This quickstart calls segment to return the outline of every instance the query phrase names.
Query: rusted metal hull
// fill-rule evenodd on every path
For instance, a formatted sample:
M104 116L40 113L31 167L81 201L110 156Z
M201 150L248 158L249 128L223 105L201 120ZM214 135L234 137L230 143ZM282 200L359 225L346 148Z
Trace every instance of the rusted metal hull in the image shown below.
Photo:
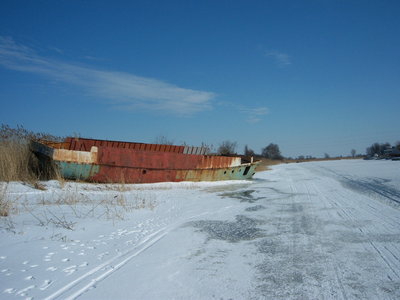
M87 181L103 183L143 183L166 182L231 180L250 179L254 174L258 162L242 163L241 158L198 154L187 154L190 153L205 153L205 149L200 147L192 147L150 144L104 141L100 140L66 138L65 142L57 144L32 142L32 150L36 153L49 157L58 167L62 176L68 179L77 179Z

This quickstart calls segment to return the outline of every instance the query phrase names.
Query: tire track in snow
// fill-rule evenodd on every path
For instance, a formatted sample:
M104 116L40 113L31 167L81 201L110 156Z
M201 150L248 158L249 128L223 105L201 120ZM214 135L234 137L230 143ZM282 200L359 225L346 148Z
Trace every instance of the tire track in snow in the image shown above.
M212 212L204 212L184 219L164 227L145 237L140 243L110 259L85 273L76 279L65 285L61 288L45 298L43 300L52 300L56 299L71 300L76 299L112 274L128 263L133 259L151 247L162 239L171 231L177 228L181 225L193 219L206 215L210 215L217 214L222 211L232 208L234 206L228 206Z
M373 217L380 222L374 222L385 228L385 232L392 232L397 235L400 224L398 216L393 216L388 214L384 214L381 203L385 203L389 210L394 209L398 209L398 206L393 207L390 202L400 203L400 191L384 184L385 180L380 178L358 179L354 179L349 175L344 175L338 172L325 167L319 167L317 171L326 175L333 174L335 179L344 184L348 189L366 194L370 203L365 202L353 207ZM369 237L375 233L367 230L363 231L358 223L359 230L369 242L371 246L395 275L398 278L400 278L400 274L398 270L400 270L400 250L397 243L393 242L386 245L380 245L380 243L374 243ZM351 197L347 190L336 191L345 204ZM358 215L356 216L349 211L345 211L341 206L342 213L345 214L347 219L353 221L358 221ZM387 200L386 202L375 202L376 196L380 197Z
M151 234L134 247L112 258L92 269L66 285L45 298L43 300L52 300L62 296L62 299L75 299L94 286L99 282L107 277L127 263L132 259L149 248L163 238L167 233L168 225ZM71 295L67 296L65 294L72 291Z
M334 204L341 211L341 215L346 219L350 221L354 224L365 240L370 246L370 248L364 247L368 252L371 248L373 252L377 253L378 257L382 260L383 264L387 266L395 277L400 278L398 271L400 268L400 261L394 253L399 252L397 248L394 245L390 244L392 249L389 250L388 245L383 246L371 239L371 236L378 235L367 229L363 229L358 216L372 216L379 222L373 222L383 227L387 230L388 227L392 228L397 228L397 222L388 216L380 214L376 211L376 209L366 203L353 202L351 207L348 210L349 205L349 201L352 197L347 190L336 190L328 196L324 193L320 193L326 200ZM373 201L370 197L366 199ZM343 202L348 205L343 206ZM393 256L393 259L389 258ZM390 276L388 277L392 280Z
M349 267L348 258L344 260L333 257L327 261L334 267L334 272L332 278L335 278L339 285L336 290L341 292L341 298L346 299L356 297L364 298L368 295L375 295L376 298L382 298L388 290L392 291L396 290L396 282L398 282L398 271L400 267L398 258L396 257L399 251L395 246L397 242L387 243L388 236L394 236L398 233L397 220L391 217L396 213L392 206L382 206L383 203L367 197L355 196L354 191L347 189L339 188L335 188L335 183L329 183L332 179L321 177L319 182L313 182L314 187L322 202L326 203L336 210L329 210L328 213L334 218L328 218L334 220L335 216L350 223L349 231L350 237L353 233L356 239L353 243L358 243L368 253L374 256L366 266L353 268ZM364 284L357 279L362 270L378 267L379 275L371 281L382 286L380 289L369 289L367 293L365 288L356 288ZM353 260L353 264L357 264L356 255ZM359 233L353 231L354 229L359 231ZM377 209L380 204L381 210ZM384 237L380 237L382 232ZM381 243L379 238L383 238ZM389 279L391 283L386 280Z
M319 234L314 234L312 239L308 237L310 245L313 242L314 251L316 251L316 256L321 258L323 261L324 271L325 275L331 273L334 278L336 282L326 281L319 282L320 289L323 293L324 298L327 297L332 297L337 293L341 295L342 299L347 300L349 292L346 289L343 283L343 278L339 274L341 269L338 263L334 260L330 259L330 257L325 255L324 256L325 252L322 246L323 242L323 237ZM321 194L314 181L307 181L302 183L306 191L307 197L309 203L313 203L312 195L316 196L319 198ZM331 203L326 201L320 201L320 204L322 204L322 211L329 215L329 219L334 218L329 208ZM320 218L321 209L319 206L317 211L316 208L313 204L308 210L311 214L311 216L319 216ZM329 290L329 294L325 294L325 290ZM314 241L318 238L318 242Z
M277 233L268 238L268 242L262 247L262 253L268 254L265 264L269 266L265 269L261 268L262 272L267 275L261 275L259 292L262 297L270 299L281 298L289 299L308 298L318 299L331 298L348 299L347 292L344 287L340 265L326 253L325 244L325 232L320 223L322 219L331 219L332 210L329 202L316 200L319 195L314 187L314 181L296 180L303 177L304 170L295 170L299 171L284 178L282 183L293 196L277 205L284 207L283 214L277 215L278 221L274 223ZM278 256L272 259L271 255Z
M381 258L383 261L393 273L396 277L400 279L400 273L396 270L400 270L400 261L394 253L400 250L396 247L395 247L393 243L389 244L391 249L386 246L382 246L377 240L377 242L372 240L370 237L378 234L370 231L372 230L363 229L359 222L358 215L348 211L347 216L351 221L356 223L358 228L362 235ZM359 205L358 209L363 211L375 217L380 221L378 222L373 222L385 228L385 231L388 231L393 228L398 229L398 222L397 222L388 216L377 213L375 210L371 211L371 207L367 205ZM349 197L340 192L336 193L343 199L348 199ZM397 234L396 230L393 234Z
M400 191L390 186L381 183L386 181L379 178L374 178L366 180L367 179L354 179L347 175L342 174L326 167L319 167L319 171L323 173L333 174L340 182L354 190L359 191L363 193L373 193L388 200L397 203L395 204L400 204Z
M326 273L327 272L333 271L334 276L336 284L329 282L329 289L331 292L331 296L333 290L338 289L343 299L348 300L347 294L348 294L343 284L343 280L339 274L340 267L338 263L326 256L324 260L326 266L329 268L325 268ZM306 187L308 194L308 198L311 202L311 194L317 194L315 195L321 196L320 192L316 186L315 181L305 182L304 185ZM332 204L326 201L322 201L323 208L325 212L329 215L330 219L335 219L330 209ZM318 237L320 242L315 245L319 250L321 254L324 251L321 245L322 245L322 237ZM314 191L311 193L311 189Z

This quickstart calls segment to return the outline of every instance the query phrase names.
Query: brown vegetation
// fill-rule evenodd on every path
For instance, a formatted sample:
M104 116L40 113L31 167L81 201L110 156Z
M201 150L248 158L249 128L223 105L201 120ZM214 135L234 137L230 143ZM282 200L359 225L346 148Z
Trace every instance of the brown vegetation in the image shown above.
M260 158L261 161L257 168L258 172L270 170L270 166L281 164L296 163L304 162L321 161L325 161L349 159L355 159L351 157L335 157L333 158L320 158L300 159L292 159L272 160L273 159ZM359 157L360 160L363 157Z
M8 216L11 208L11 204L8 200L6 196L7 192L6 194L7 185L2 183L0 183L0 215L1 217Z
M264 158L260 158L261 162L260 163L257 167L257 172L270 170L269 166L276 165L283 163L285 163L285 160L276 160Z
M56 178L56 173L54 168L39 171L39 164L38 160L30 150L29 145L31 140L49 139L54 140L60 140L60 138L44 133L35 133L25 129L21 126L13 128L3 124L0 128L0 181L10 182L11 181L22 181L29 182L33 184L39 179L46 178Z
M32 182L38 179L38 174L35 174L34 170L37 165L37 161L34 156L31 152L27 143L23 143L20 141L0 141L0 181L25 181Z

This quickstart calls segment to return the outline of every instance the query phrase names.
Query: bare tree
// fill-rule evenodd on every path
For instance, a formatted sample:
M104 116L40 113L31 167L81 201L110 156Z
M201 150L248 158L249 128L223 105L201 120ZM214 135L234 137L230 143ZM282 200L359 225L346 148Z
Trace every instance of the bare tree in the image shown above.
M375 143L373 144L369 147L368 147L366 151L368 155L369 155L373 156L371 155L378 154L380 152L380 148L379 143Z
M249 146L245 145L244 151L244 155L247 156L254 156L255 154L255 152L251 149L247 147Z
M381 150L383 156L384 152L384 151L391 148L391 144L387 142L383 144L381 144Z
M351 152L351 156L354 158L356 154L356 150L354 149L352 149Z
M380 143L375 143L366 149L367 155L371 156L378 155L380 156L383 155L385 150L391 148L391 147L390 143L378 144Z
M213 151L214 151L214 145L212 144L210 144L203 142L201 143L201 147L208 149L206 151L207 154Z
M262 155L263 157L276 160L283 159L283 157L280 152L279 146L276 144L271 143L266 147L262 149Z
M237 144L236 142L232 142L228 140L226 140L221 143L218 149L218 154L221 155L231 155L236 154L236 150Z
M156 137L154 143L156 144L169 145L173 145L173 141L168 139L167 137L163 135L158 135L160 136Z

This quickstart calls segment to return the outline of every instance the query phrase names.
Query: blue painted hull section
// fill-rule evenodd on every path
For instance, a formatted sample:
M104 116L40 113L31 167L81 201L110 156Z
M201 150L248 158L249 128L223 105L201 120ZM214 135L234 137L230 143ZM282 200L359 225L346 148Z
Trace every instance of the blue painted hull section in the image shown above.
M83 164L68 162L59 161L55 161L56 164L59 168L61 174L64 178L78 180L87 180L98 173L100 169L100 165L88 164Z

